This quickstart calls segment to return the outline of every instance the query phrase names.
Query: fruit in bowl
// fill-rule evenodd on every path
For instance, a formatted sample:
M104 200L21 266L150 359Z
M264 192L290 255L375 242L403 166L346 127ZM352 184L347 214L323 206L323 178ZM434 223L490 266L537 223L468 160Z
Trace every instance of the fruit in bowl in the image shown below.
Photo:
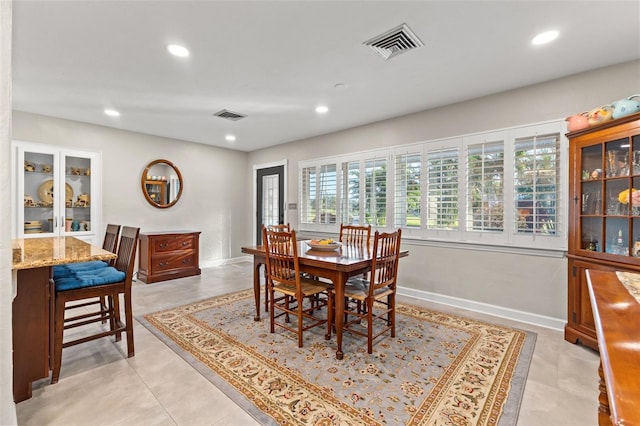
M332 239L323 239L319 240L311 240L310 243L316 245L329 245L334 244L334 240Z

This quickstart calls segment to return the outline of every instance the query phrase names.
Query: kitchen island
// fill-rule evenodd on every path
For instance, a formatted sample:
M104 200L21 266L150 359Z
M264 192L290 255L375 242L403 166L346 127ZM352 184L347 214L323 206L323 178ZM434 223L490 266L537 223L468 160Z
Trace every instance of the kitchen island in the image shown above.
M12 241L12 282L14 283L16 296L12 305L13 373L13 393L15 403L31 398L32 382L49 376L52 345L54 289L50 283L52 272L52 266L57 265L95 260L108 260L116 258L115 254L73 237L50 237L40 238L17 239Z

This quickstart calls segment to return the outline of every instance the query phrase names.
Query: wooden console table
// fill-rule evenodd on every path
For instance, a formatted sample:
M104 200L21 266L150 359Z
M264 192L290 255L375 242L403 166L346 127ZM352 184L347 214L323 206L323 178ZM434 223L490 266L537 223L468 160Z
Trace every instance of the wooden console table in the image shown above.
M189 231L167 231L165 232L150 232L140 233L139 267L138 278L148 284L155 282L196 275L201 275L201 270L199 266L199 232Z
M600 387L598 425L640 425L640 410L637 405L640 400L640 330L638 326L640 319L640 304L621 283L614 271L588 270L586 274L592 308L596 325L596 330L601 361L598 373L600 377Z
M13 240L13 263L12 267L17 285L17 294L12 304L13 372L13 386L14 402L19 402L32 397L32 382L49 376L53 336L53 312L54 294L49 281L52 266L94 260L108 260L116 258L115 254L104 250L73 237L50 237Z

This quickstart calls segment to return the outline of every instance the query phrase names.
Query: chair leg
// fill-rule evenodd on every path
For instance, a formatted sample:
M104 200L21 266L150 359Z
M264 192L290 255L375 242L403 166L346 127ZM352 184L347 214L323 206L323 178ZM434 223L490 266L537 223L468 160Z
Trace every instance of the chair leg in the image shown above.
M373 338L373 300L370 296L366 301L367 313L367 336L368 344L367 348L368 350L368 354L372 354Z
M53 350L51 385L58 382L60 373L64 326L65 304L64 297L55 295L54 333Z
M388 302L390 311L389 313L389 317L391 324L391 337L395 339L396 332L395 311L395 294L392 294L388 296Z
M270 310L269 308L270 322L270 333L274 333L275 331L275 325L274 320L275 322L274 313L274 292L273 290L269 290L269 304Z
M303 307L304 297L300 298L299 300L296 296L297 306L297 313L298 343L298 347L301 348L303 347Z
M265 289L265 312L268 312L269 310L269 298L268 279L267 274L266 265L264 265Z
M286 310L285 317L285 321L286 323L290 323L290 316L288 310L289 312L290 306L290 296L286 295L288 296L285 296L285 306Z
M109 306L111 313L112 320L111 321L111 331L118 327L122 324L120 316L121 312L120 313L119 295L118 293L108 296L109 302ZM121 341L121 332L115 333L115 339L117 342Z
M128 357L132 357L135 355L135 351L133 329L133 319L132 308L131 291L130 287L124 293L125 314L126 322L127 347L128 353ZM116 293L115 297L116 299L119 297Z
M103 296L100 296L99 299L100 308L101 310L105 310L107 306L107 298ZM102 316L102 324L106 324L106 314L103 313Z

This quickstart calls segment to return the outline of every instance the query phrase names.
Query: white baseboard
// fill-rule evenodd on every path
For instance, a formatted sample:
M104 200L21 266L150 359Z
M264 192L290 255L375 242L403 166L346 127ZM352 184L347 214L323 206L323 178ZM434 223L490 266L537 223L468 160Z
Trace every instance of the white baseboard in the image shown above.
M402 287L398 287L396 292L400 295L417 298L426 301L437 303L503 318L543 327L555 330L562 331L566 323L566 319L550 317L532 313L474 301L425 291ZM205 262L201 267L212 267L238 263L243 262L253 262L253 257L249 255L234 258L217 260Z
M200 267L203 268L214 267L245 262L253 262L253 256L240 256L240 257L221 259L210 260L200 263Z
M530 324L555 330L562 331L566 323L566 319L555 318L532 313L474 301L425 291L402 287L398 287L396 292L400 295L417 298L423 300L468 310Z

